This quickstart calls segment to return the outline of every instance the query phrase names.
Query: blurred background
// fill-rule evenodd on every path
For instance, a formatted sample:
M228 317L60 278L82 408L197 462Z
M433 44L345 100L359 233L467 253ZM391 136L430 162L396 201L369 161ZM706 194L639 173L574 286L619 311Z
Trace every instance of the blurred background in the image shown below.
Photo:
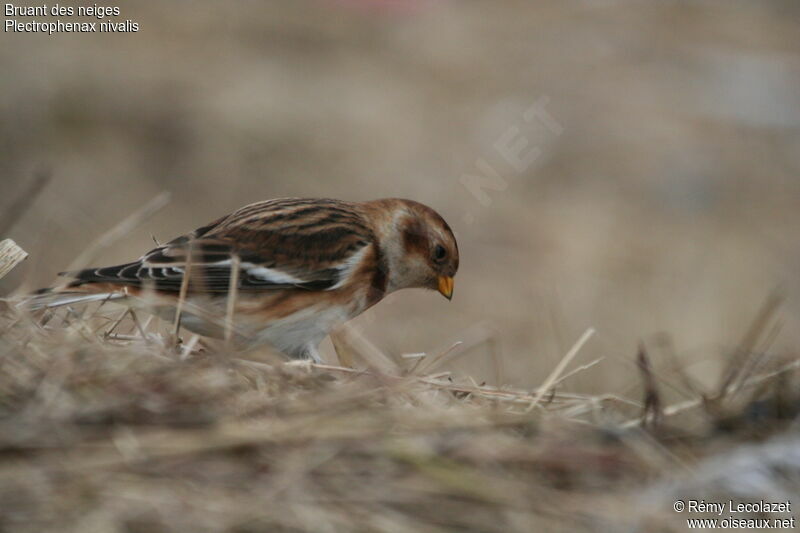
M459 240L462 261L453 302L424 291L397 292L353 323L365 337L390 354L443 350L458 339L471 346L449 368L485 380L530 387L539 384L585 329L598 330L575 364L603 357L602 363L566 381L564 387L589 393L634 388L637 343L650 347L658 370L668 365L670 351L697 380L711 382L770 292L778 288L787 299L781 310L783 327L770 351L796 350L800 334L800 248L800 5L792 1L643 2L639 1L386 1L161 2L123 2L117 21L136 20L141 30L130 34L1 34L0 53L0 210L41 170L54 177L9 233L32 257L0 284L0 294L47 285L96 238L162 191L172 192L172 203L104 252L100 264L129 261L152 246L152 235L162 242L252 201L283 196L326 196L354 200L404 196L432 205L450 222Z

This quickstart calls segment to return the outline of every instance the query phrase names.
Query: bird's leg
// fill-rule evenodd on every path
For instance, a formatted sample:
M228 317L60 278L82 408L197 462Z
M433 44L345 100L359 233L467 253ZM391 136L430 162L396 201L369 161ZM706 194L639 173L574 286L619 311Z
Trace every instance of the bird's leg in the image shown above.
M308 344L306 351L306 359L314 363L319 364L323 363L322 357L318 350L316 345Z
M298 355L300 357L293 357L289 362L285 363L293 367L301 368L310 373L313 364L319 364L323 362L316 345L309 343Z

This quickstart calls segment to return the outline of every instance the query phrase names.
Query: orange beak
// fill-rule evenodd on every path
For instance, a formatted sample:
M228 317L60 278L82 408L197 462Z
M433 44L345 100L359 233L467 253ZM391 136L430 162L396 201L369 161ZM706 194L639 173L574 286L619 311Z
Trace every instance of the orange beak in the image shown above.
M440 276L438 279L438 291L449 300L453 299L452 298L454 287L454 281L453 277L447 276Z

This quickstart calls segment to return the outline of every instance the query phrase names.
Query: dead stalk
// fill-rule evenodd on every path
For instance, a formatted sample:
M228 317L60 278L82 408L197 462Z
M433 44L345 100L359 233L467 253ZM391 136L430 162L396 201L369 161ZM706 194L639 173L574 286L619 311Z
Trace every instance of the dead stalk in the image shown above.
M226 343L230 343L232 337L233 325L233 321L236 301L238 292L240 259L238 255L233 255L231 261L231 265L230 282L228 292L224 338Z

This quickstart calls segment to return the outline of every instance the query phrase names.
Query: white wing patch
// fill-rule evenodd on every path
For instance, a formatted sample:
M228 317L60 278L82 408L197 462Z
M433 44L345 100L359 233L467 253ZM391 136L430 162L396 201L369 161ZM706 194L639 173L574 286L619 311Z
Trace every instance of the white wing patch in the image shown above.
M264 267L248 262L241 263L241 268L251 276L270 283L281 284L298 284L305 283L306 281L286 273L277 269ZM361 263L367 251L368 246L364 246L352 254L341 264L336 269L339 273L339 281L334 285L325 290L334 290L340 288L348 282L357 268ZM231 259L213 263L213 266L229 266L232 264Z
M337 283L326 290L335 290L341 287L347 283L353 275L362 261L369 247L369 245L363 247L349 256L337 269L339 272L339 280Z
M239 267L250 276L270 284L283 285L291 285L307 283L308 281L292 275L278 269L265 267L251 262L242 262ZM366 245L354 252L335 268L338 273L338 282L324 290L335 290L348 283L366 255L369 245ZM141 266L150 270L155 267L164 269L168 276L184 275L185 268L181 266L166 266L155 263L144 261ZM232 260L227 259L204 264L204 266L215 267L232 267Z
M239 267L252 277L271 283L278 284L293 284L302 283L306 281L276 269L265 267L248 262L242 262ZM209 266L232 266L232 260L231 259L210 263Z
M277 284L295 284L304 283L305 280L302 280L279 270L255 265L251 263L242 263L242 268L250 275L261 280Z

